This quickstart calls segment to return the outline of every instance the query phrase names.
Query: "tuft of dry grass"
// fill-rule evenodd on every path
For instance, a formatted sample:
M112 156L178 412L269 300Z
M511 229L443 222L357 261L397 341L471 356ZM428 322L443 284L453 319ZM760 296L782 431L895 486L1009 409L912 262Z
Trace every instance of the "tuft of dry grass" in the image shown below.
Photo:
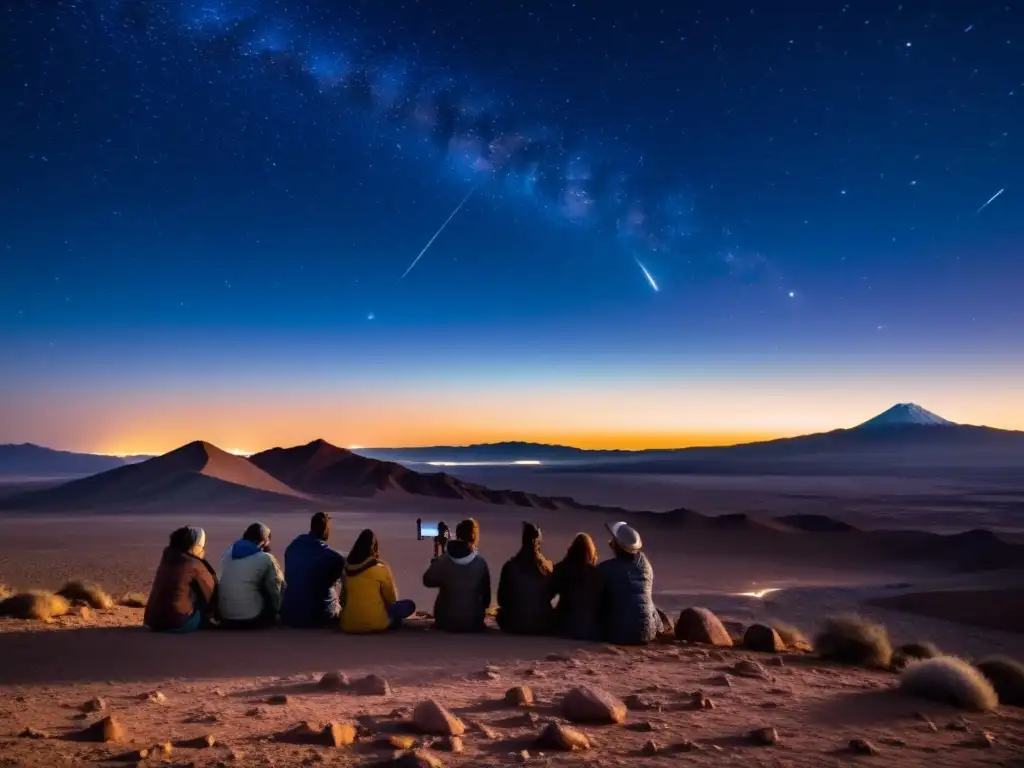
M25 620L32 620L49 621L53 618L65 615L70 611L70 604L65 598L59 595L43 591L30 591L9 596L0 603L0 616Z
M857 615L849 614L826 618L821 632L816 636L814 646L819 656L823 659L843 664L868 668L884 669L889 667L892 659L892 649L886 627Z
M148 597L146 594L137 592L130 592L123 595L118 602L121 606L136 608L146 608L148 601Z
M893 652L891 663L892 668L899 670L906 668L911 662L935 658L942 655L942 652L933 644L929 642L915 642L902 645L895 649Z
M907 694L969 710L983 712L995 709L999 701L995 689L982 673L963 660L952 656L941 656L912 663L900 675L900 689Z
M1024 707L1024 665L1017 661L1006 657L991 657L976 663L976 667L992 685L998 696L1000 703L1016 707Z
M809 651L813 649L811 643L800 629L785 622L773 619L767 623L777 632L788 649L803 651Z
M95 584L78 580L73 580L66 583L57 593L59 595L72 602L80 601L97 610L108 610L113 607L115 601L101 587Z

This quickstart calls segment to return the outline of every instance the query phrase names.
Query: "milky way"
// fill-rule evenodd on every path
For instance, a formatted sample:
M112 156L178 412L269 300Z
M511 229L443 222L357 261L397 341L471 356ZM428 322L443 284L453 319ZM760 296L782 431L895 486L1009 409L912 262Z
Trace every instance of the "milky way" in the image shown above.
M693 202L683 180L668 183L645 178L641 153L629 161L629 147L612 147L600 141L596 150L587 136L571 135L544 121L528 122L516 100L524 94L498 94L481 87L469 73L447 73L427 63L415 46L405 59L381 53L360 30L347 29L312 12L245 0L180 0L156 4L137 0L81 0L73 6L112 35L131 35L157 47L176 37L186 40L219 75L227 67L276 79L282 87L315 88L321 99L318 109L357 110L377 119L377 124L413 131L421 141L428 142L464 185L486 184L495 195L526 200L542 212L614 239L627 254L682 254L693 231Z

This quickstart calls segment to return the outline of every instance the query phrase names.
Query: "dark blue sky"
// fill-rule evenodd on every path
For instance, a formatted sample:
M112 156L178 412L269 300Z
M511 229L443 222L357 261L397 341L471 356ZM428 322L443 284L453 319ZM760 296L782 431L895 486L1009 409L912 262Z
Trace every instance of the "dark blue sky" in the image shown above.
M847 419L837 400L869 416L892 398L917 399L953 418L1024 426L1024 408L1010 396L1024 361L1024 257L1024 7L1014 2L595 3L591 2L311 2L306 7L253 0L43 0L8 5L2 16L0 154L0 356L5 423L0 440L32 439L98 450L171 448L179 432L137 424L160 408L183 431L202 432L211 403L276 402L299 435L326 427L340 443L442 442L503 437L601 444L686 443L692 435L788 432ZM217 425L220 441L274 441L280 427L253 432L244 408ZM331 398L363 405L333 419L284 405ZM706 419L723 387L748 404L726 418ZM462 199L467 202L407 276L398 279ZM769 382L813 381L821 401L809 418L806 388ZM387 413L397 401L412 414L400 425ZM603 404L568 408L557 393ZM480 410L466 416L464 393Z

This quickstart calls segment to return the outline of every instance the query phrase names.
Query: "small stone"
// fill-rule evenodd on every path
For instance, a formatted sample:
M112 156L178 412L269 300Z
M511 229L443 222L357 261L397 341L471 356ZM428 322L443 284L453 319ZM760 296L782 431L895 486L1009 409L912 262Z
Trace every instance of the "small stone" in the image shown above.
M264 717L266 713L264 709L260 707L255 707L248 709L244 714L249 717L260 718Z
M656 756L660 751L660 749L656 742L652 740L648 740L641 749L641 753L645 756Z
M971 730L970 724L964 719L960 717L947 724L946 729L951 731L966 732L970 732Z
M403 734L391 734L381 741L382 745L398 750L406 750L413 749L416 744L415 738L411 736Z
M539 718L535 712L529 711L504 721L507 725L515 727L529 727L537 725Z
M145 697L147 701L160 704L166 703L167 698L162 692L158 691L154 691L146 695Z
M329 746L338 747L347 746L353 744L356 738L356 727L350 723L344 723L330 722L323 728L323 735L326 742Z
M441 748L453 754L461 754L464 750L464 745L461 737L457 736L449 736L444 739L441 744Z
M734 664L731 669L732 673L736 675L749 678L767 680L770 676L766 669L760 663L747 659L742 659Z
M866 739L858 737L850 740L848 745L850 750L856 754L865 755L876 755L879 753L877 748L872 743Z
M581 751L590 749L591 744L587 736L579 730L551 721L540 733L537 740L537 745L542 748L552 749L558 751Z
M281 706L289 704L291 700L289 696L284 694L276 694L268 697L266 703L270 705L277 705Z
M424 749L416 749L418 750L408 751L395 756L390 760L377 765L390 766L394 768L444 768L444 763L435 755Z
M775 728L771 727L762 727L749 732L749 737L752 742L759 745L766 746L776 745L779 741L779 737Z
M149 753L150 757L169 757L173 755L174 749L172 742L163 742L155 745L149 749Z
M475 731L478 732L486 738L492 740L499 738L499 733L489 725L475 721L466 723Z
M630 710L636 711L659 710L663 709L661 703L639 694L633 694L626 697L623 701L626 707Z
M531 688L527 686L516 686L506 691L504 698L505 703L514 706L533 706L535 699L534 694Z
M420 733L445 736L453 735L458 736L465 734L465 726L461 720L452 714L444 707L434 700L426 700L417 705L413 711L412 720L414 726Z
M389 718L401 720L407 720L411 718L412 714L412 710L407 707L399 707L392 710L388 715Z
M91 615L90 607L86 604L81 604L74 607L72 614L84 621L90 620Z
M390 686L387 680L377 675L372 674L355 681L352 685L353 690L359 695L376 696L389 696L391 692Z
M108 716L94 723L86 728L82 733L82 737L87 740L92 741L115 743L125 740L125 732L119 721L112 716Z
M657 726L649 721L642 721L626 727L635 732L653 732L659 729Z
M518 763L523 764L529 762L531 756L528 750L522 750L515 754L515 758Z
M984 748L994 748L996 744L996 739L994 735L987 731L983 731L978 735L977 742L978 746Z
M94 697L83 704L81 707L82 712L93 713L103 711L106 709L106 701L101 697Z
M345 689L349 687L350 681L348 677L345 673L338 671L332 671L324 674L318 681L318 687L322 689L336 691Z
M25 728L22 732L19 733L19 737L31 739L47 739L49 735L35 728L30 726Z
M674 749L681 752L700 751L701 748L699 744L690 740L685 740L677 745Z
M731 678L727 674L723 674L713 678L709 682L712 684L721 686L726 687L731 687L732 685Z
M244 752L235 748L231 748L228 753L228 759L235 761L240 761L245 757Z
M546 673L542 670L537 668L531 668L526 670L524 674L529 677L540 678L546 677Z
M621 701L609 693L600 689L587 686L580 686L570 690L563 698L562 705L563 712L568 719L575 722L606 724L618 724L625 721L627 713L626 705Z
M907 747L907 742L903 739L895 737L884 737L880 739L880 742L888 746L897 747Z

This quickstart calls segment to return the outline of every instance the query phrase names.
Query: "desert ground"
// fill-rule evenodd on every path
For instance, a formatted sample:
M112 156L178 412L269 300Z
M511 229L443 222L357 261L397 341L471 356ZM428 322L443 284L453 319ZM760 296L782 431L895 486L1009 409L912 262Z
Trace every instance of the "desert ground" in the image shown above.
M118 607L42 622L0 619L0 761L9 765L118 764L142 761L179 765L371 765L403 754L397 735L408 734L446 765L713 765L816 766L860 763L943 766L1024 765L1024 709L1004 705L989 713L969 712L900 693L898 674L833 664L806 653L767 654L673 643L642 649L619 649L552 638L507 637L495 630L478 637L455 637L436 632L422 616L387 636L352 637L333 630L157 636L141 627L141 608ZM827 615L853 611L887 625L893 644L930 640L945 652L976 660L996 653L1024 659L1021 621L1024 567L988 571L939 557L907 556L903 549L854 534L648 529L638 524L655 571L655 601L673 618L685 607L704 606L716 612L734 634L753 622L783 620L812 636ZM57 588L69 578L95 581L113 595L146 590L169 531L180 524L204 526L212 563L253 519L271 526L275 553L308 526L308 512L252 510L241 515L191 508L171 514L6 513L0 517L0 582L19 588ZM986 494L989 488L951 490L939 480L857 482L766 478L761 482L697 479L519 476L502 483L491 470L466 479L636 508L777 514L811 510L894 528L925 528L939 514L941 530L966 530L983 524L937 508L936 495ZM589 531L603 547L605 519L598 513L522 509L405 498L357 500L332 509L334 546L346 551L362 527L374 527L402 593L429 613L433 595L419 583L432 546L415 540L415 519L454 521L471 514L482 522L481 550L497 580L498 568L518 547L521 520L529 519L543 527L546 554L558 560L576 531ZM566 722L559 704L566 690L583 684L628 700L630 712L622 725L578 725L592 743L589 750L566 753L535 742L547 721ZM438 701L468 724L459 752L451 752L445 739L409 731L410 712L425 699ZM361 694L355 687L328 691L315 685L321 674L336 669L351 678L377 674L391 684L387 696ZM335 747L291 730L302 722L354 724L360 733L354 745ZM82 740L81 729L112 713L126 731L117 744ZM976 503L979 519L999 519L1008 539L1018 533L1001 497ZM504 705L504 691L518 684L533 688L535 705ZM752 679L729 671L744 658L758 661L769 674ZM748 733L774 727L778 743L759 745ZM879 752L861 756L849 744L864 738ZM713 709L696 709L690 702L698 690L713 702ZM102 711L82 711L87 700L102 698Z

